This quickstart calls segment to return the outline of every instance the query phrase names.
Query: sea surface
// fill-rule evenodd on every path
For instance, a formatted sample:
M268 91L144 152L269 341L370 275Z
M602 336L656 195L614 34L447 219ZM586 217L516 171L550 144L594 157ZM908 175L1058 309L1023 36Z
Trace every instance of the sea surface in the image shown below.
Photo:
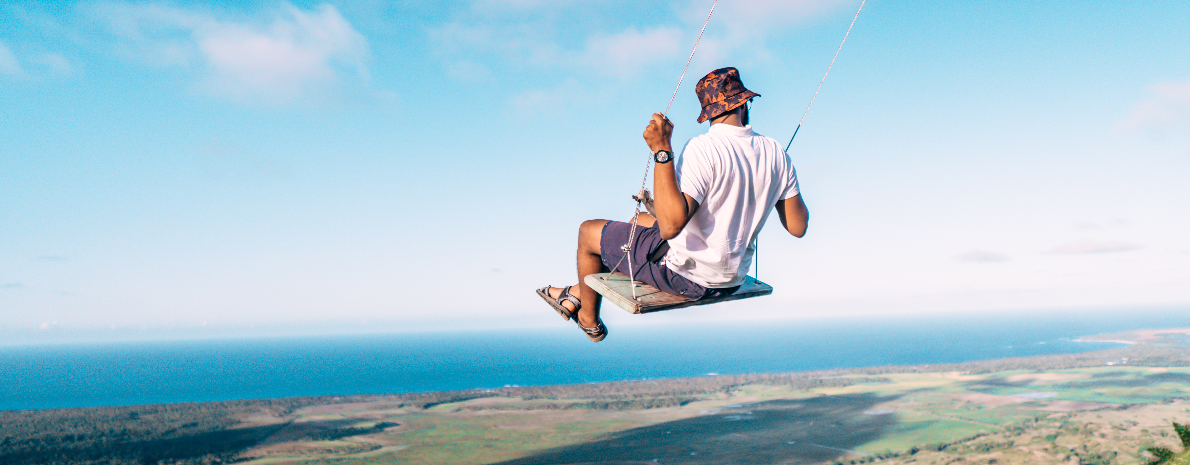
M547 385L765 372L783 372L872 366L937 364L1033 355L1082 352L1117 347L1118 343L1076 342L1082 336L1146 328L1190 327L1190 310L1169 308L1156 310L1077 311L936 316L828 319L789 322L652 324L612 327L607 341L592 345L572 324L559 321L556 328L531 330L248 339L0 347L0 410L165 403L325 395L375 394L535 385Z

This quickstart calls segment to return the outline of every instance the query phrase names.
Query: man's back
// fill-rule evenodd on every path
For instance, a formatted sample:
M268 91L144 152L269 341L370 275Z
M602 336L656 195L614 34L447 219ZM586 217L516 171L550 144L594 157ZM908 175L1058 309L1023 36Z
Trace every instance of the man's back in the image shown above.
M680 190L698 202L698 209L678 235L669 241L671 248L664 261L667 267L685 277L708 288L731 287L742 283L753 258L755 237L764 224L777 201L798 195L799 191L795 170L788 156L775 140L754 133L750 126L740 127L721 123L712 125L709 132L690 140L677 161L677 168Z
M795 238L805 235L809 214L801 197L794 168L777 141L755 134L749 125L749 101L761 95L744 88L737 69L729 67L707 73L694 88L702 107L697 123L711 121L711 131L688 142L680 158L673 157L672 135L673 125L663 113L654 113L642 135L654 156L652 216L638 213L630 222L587 220L580 225L576 257L579 283L565 288L547 286L536 291L563 319L573 319L592 342L605 338L608 330L599 317L600 296L587 282L596 273L611 271L626 274L664 293L694 301L735 297L753 260L755 237L776 205L781 225ZM669 249L662 261L656 258L669 242ZM577 298L570 290L577 285L579 290Z

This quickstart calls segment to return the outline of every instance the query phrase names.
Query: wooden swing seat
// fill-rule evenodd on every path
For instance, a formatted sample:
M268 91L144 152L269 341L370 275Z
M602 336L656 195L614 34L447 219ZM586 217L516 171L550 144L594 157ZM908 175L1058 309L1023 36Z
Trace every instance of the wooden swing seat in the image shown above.
M656 288L639 281L631 282L628 276L618 272L590 274L583 280L587 285L613 303L631 313L636 314L648 313L685 307L711 304L728 301L770 295L773 291L772 287L750 276L746 277L744 282L737 291L729 295L693 301L683 297L664 293ZM637 298L633 299L631 285L635 285Z

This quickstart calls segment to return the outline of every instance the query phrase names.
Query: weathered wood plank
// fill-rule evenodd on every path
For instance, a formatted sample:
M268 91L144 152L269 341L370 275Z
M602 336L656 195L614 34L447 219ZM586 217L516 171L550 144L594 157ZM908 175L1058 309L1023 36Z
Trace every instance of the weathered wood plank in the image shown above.
M745 278L745 283L733 294L717 298L710 298L697 301L692 301L684 297L667 294L653 287L639 281L635 282L637 298L633 299L629 279L626 275L616 272L587 275L585 283L609 301L631 313L639 314L699 305L703 305L762 296L772 294L772 287L749 276Z

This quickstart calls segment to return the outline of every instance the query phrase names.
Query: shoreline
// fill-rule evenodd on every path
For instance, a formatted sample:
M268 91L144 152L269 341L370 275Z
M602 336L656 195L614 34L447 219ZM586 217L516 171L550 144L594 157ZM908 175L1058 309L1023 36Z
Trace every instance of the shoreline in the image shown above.
M142 462L181 459L245 463L376 462L549 464L613 459L626 462L645 457L692 460L694 454L716 463L738 462L740 457L777 453L788 460L822 457L821 463L837 463L874 456L890 463L951 463L962 457L966 463L987 463L988 456L1005 463L1030 463L1053 452L1053 431L1068 437L1092 435L1098 439L1081 455L1136 449L1152 442L1155 420L1184 415L1186 401L1164 383L1190 386L1190 345L1137 344L1095 351L1015 357L950 364L869 367L776 374L731 375L381 395L325 396L224 402L0 412L0 423L13 426L0 435L15 448L0 452L0 462L32 465L63 457L84 460L119 458ZM47 435L46 425L82 425ZM1127 389L1127 393L1101 392L1105 383ZM1130 360L1127 367L1111 367L1112 361ZM1062 459L1038 463L1067 463Z
M1102 340L1090 339L1079 338L1071 341L1074 342L1084 342L1107 343L1117 343L1129 345L1133 345L1138 344L1138 342L1126 340Z
M290 378L302 374L291 370L263 372L239 366L210 365L204 362L191 365L187 370L202 369L220 373L235 385L229 388L225 382L220 392L208 391L204 397L182 389L167 387L148 393L130 393L121 385L86 393L78 388L55 389L49 385L54 375L45 375L2 393L6 402L0 403L0 411L18 411L235 402L247 402L282 399L409 395L443 392L492 392L520 386L529 388L599 383L664 382L668 380L696 379L715 376L768 376L778 374L793 374L804 377L845 373L962 371L961 366L984 364L1007 360L1083 358L1109 351L1166 343L1185 344L1180 335L1190 333L1190 328L1147 329L1085 336L1074 339L1053 339L1049 342L1093 342L1121 344L1113 347L1097 347L1068 343L1057 351L1038 351L989 347L965 353L956 361L946 361L946 354L929 345L918 356L895 359L837 357L817 352L794 358L788 363L771 363L766 366L732 365L726 361L698 368L693 372L667 369L672 363L640 364L628 370L605 370L595 373L565 373L555 376L534 376L524 368L503 370L498 376L446 379L444 383L421 377L433 373L427 369L410 371L403 362L370 368L358 360L343 361L349 369L321 369L326 373L310 378ZM266 383L299 379L306 384L290 389L271 389ZM638 356L613 353L612 361L633 362ZM296 351L283 351L282 357L308 356L309 348ZM13 360L17 364L33 365L54 361L31 358L27 361ZM83 355L101 360L113 359L110 355L91 352ZM352 374L371 376L367 383L353 383ZM150 367L136 374L140 377L151 375L155 368ZM1137 362L1114 360L1113 365L1132 365ZM797 358L806 359L814 363L798 363ZM493 360L487 364L499 367L499 360ZM244 356L258 356L256 352L248 351ZM40 392L30 387L48 386ZM276 358L278 352L263 354ZM76 354L55 354L57 358ZM362 361L374 364L369 358ZM813 358L820 355L827 359Z
M561 391L598 386L613 389L636 385L682 385L716 379L718 383L734 383L764 382L768 380L784 380L821 381L852 377L870 377L888 374L929 373L960 376L1013 369L1037 372L1055 371L1068 369L1119 366L1124 365L1136 368L1146 367L1144 356L1131 353L1155 350L1160 346L1133 343L1126 346L1087 351L974 360L956 363L945 363L890 365L779 372L759 372L734 374L710 373L692 376L536 385L506 385L499 387L401 392L385 392L288 396L123 404L110 404L64 407L0 408L0 414L18 412L156 408L160 406L242 405L270 403L332 404L344 402L430 398L463 396L468 398L509 396L538 391ZM1186 364L1190 366L1190 351L1186 351ZM1113 341L1080 341L1085 342L1117 342Z

